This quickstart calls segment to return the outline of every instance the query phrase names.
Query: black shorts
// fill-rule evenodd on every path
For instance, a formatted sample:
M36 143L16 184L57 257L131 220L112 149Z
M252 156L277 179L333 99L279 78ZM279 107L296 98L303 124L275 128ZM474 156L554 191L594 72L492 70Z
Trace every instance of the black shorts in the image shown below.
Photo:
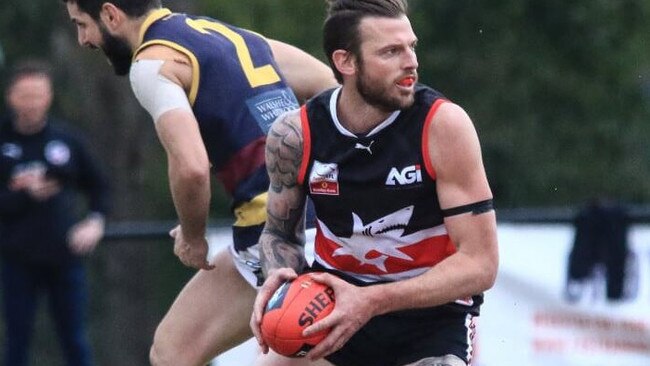
M464 311L462 306L455 304L449 304L436 307L420 309L413 309L389 313L374 317L364 326L338 351L325 358L337 366L400 366L409 364L428 357L438 357L450 354L458 357L469 364L472 353L472 341L475 331L473 316L469 311ZM324 269L317 264L312 270L318 271ZM349 278L343 278L351 282Z
M338 351L325 358L337 366L400 366L415 362L423 358L453 354L468 363L471 356L471 340L474 328L471 322L472 315L454 313L442 314L439 308L431 308L396 312L374 317L363 327Z

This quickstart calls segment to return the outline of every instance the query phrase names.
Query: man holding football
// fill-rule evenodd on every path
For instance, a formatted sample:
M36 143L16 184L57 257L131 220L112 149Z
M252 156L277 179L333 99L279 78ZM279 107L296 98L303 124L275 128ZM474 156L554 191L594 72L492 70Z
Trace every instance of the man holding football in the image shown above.
M305 271L328 272L311 274L314 280L330 286L335 292L336 306L330 315L303 330L304 338L330 328L328 336L306 354L311 360L324 358L338 366L469 365L472 356L473 318L478 315L484 292L494 284L498 265L496 218L475 127L464 110L431 88L418 84L417 38L412 29L404 0L332 0L324 27L324 47L332 69L342 86L325 92L307 102L300 110L286 113L275 121L267 138L266 159L271 182L268 194L268 218L261 240L265 282L256 299L250 325L264 351L269 349L261 335L260 325L265 306L279 285ZM308 270L303 252L302 229L304 203L307 195L314 201L318 221L314 264Z

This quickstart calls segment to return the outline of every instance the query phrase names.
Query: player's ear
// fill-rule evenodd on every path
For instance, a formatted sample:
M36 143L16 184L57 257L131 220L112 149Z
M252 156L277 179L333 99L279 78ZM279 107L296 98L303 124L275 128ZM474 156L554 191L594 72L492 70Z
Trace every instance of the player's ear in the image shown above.
M356 58L351 52L341 49L337 49L332 54L332 59L333 63L339 72L343 75L349 76L355 74L357 70Z
M106 28L112 31L116 30L123 21L125 17L125 13L115 5L109 2L104 2L101 7L99 15L101 21L105 24Z

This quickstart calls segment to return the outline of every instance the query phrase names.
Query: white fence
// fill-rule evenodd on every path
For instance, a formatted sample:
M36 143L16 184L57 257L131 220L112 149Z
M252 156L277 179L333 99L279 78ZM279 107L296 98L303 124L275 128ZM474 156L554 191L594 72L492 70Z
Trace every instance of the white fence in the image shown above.
M637 225L632 227L628 237L632 255L627 276L629 298L614 302L606 300L604 279L597 277L585 290L577 302L569 303L564 296L568 257L573 239L574 231L570 225L512 225L504 224L499 226L500 254L500 267L496 285L486 295L486 300L478 325L478 353L475 366L506 366L511 365L542 366L646 366L650 365L650 225Z

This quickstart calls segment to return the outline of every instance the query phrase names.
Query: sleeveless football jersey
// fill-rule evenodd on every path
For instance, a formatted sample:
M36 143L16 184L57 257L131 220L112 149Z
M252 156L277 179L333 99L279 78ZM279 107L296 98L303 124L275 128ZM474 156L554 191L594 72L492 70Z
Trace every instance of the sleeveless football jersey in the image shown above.
M302 108L301 113L304 142L304 154L299 180L314 202L318 221L316 241L316 261L325 268L335 270L365 282L392 281L418 276L456 251L446 231L436 192L435 172L426 152L427 136L424 132L439 106L445 101L441 94L429 88L417 86L414 106L401 111L397 111L367 135L359 137L344 129L336 117L336 102L341 89L334 89L315 98Z
M141 44L136 53L151 45L165 45L183 53L190 59L194 70L192 85L188 96L199 125L201 135L213 169L227 191L233 198L232 207L237 220L234 225L235 247L239 250L256 243L266 218L266 194L269 184L264 157L265 137L271 124L279 114L299 107L297 100L279 72L268 43L261 35L209 18L173 13L167 9L161 9L152 13L143 24L141 32Z

